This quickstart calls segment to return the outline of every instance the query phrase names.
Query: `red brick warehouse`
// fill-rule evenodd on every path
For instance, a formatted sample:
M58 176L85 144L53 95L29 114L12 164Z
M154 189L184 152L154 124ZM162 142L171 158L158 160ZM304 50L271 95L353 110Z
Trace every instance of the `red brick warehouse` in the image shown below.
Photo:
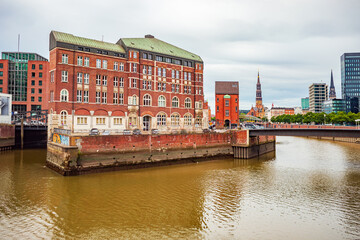
M219 128L225 127L236 126L239 124L239 83L236 81L215 81L215 88L216 112L215 116L216 122L216 126Z
M105 130L114 131L137 128L147 131L155 128L164 131L185 129L191 131L208 127L208 111L204 108L203 75L204 64L199 56L148 35L143 38L122 38L115 44L75 36L71 34L52 31L50 35L50 117L50 127L61 127L70 129L74 132L85 132L94 127Z

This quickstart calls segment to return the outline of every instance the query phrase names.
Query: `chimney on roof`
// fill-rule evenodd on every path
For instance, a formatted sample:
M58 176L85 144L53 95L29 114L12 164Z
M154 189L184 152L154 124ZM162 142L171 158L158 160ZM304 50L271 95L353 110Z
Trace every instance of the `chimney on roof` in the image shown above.
M146 37L144 38L154 38L154 36L150 34L148 34L144 36Z

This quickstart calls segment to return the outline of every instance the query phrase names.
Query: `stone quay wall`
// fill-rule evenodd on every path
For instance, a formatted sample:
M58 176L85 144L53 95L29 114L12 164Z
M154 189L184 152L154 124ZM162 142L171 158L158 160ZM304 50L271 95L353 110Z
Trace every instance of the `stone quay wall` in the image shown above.
M66 133L57 132L48 144L47 166L63 175L78 175L82 174L117 170L149 167L210 160L220 156L225 157L234 157L234 153L233 146L248 148L252 148L270 142L274 142L275 138L269 136L250 138L247 130L241 131L231 131L223 133L190 134L156 135L119 135L97 136L82 136L70 135L66 136ZM262 152L256 151L257 153L262 154Z
M0 124L0 151L2 150L11 149L15 144L15 127L14 125L6 124Z

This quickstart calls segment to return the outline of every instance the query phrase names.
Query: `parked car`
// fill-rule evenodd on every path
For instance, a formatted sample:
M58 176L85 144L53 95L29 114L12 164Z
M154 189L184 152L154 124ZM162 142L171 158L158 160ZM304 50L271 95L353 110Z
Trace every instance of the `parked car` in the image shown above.
M123 131L123 135L131 135L131 131L126 129L124 130Z
M151 132L151 134L156 135L158 135L159 134L159 130L157 129L152 129Z
M210 130L206 128L207 129L203 129L203 133L210 133Z
M134 129L133 131L133 135L141 135L141 130L139 129Z
M110 135L110 132L105 130L104 130L101 135Z
M99 130L96 128L92 128L90 131L89 135L92 136L100 135L99 134Z

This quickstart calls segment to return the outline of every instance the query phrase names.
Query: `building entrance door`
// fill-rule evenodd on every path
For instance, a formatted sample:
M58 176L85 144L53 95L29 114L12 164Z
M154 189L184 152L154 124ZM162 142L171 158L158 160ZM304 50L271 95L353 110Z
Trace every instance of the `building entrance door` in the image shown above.
M150 129L151 121L151 117L149 116L144 116L143 119L143 131L149 131Z
M224 127L229 128L230 126L230 120L225 120L225 124Z

